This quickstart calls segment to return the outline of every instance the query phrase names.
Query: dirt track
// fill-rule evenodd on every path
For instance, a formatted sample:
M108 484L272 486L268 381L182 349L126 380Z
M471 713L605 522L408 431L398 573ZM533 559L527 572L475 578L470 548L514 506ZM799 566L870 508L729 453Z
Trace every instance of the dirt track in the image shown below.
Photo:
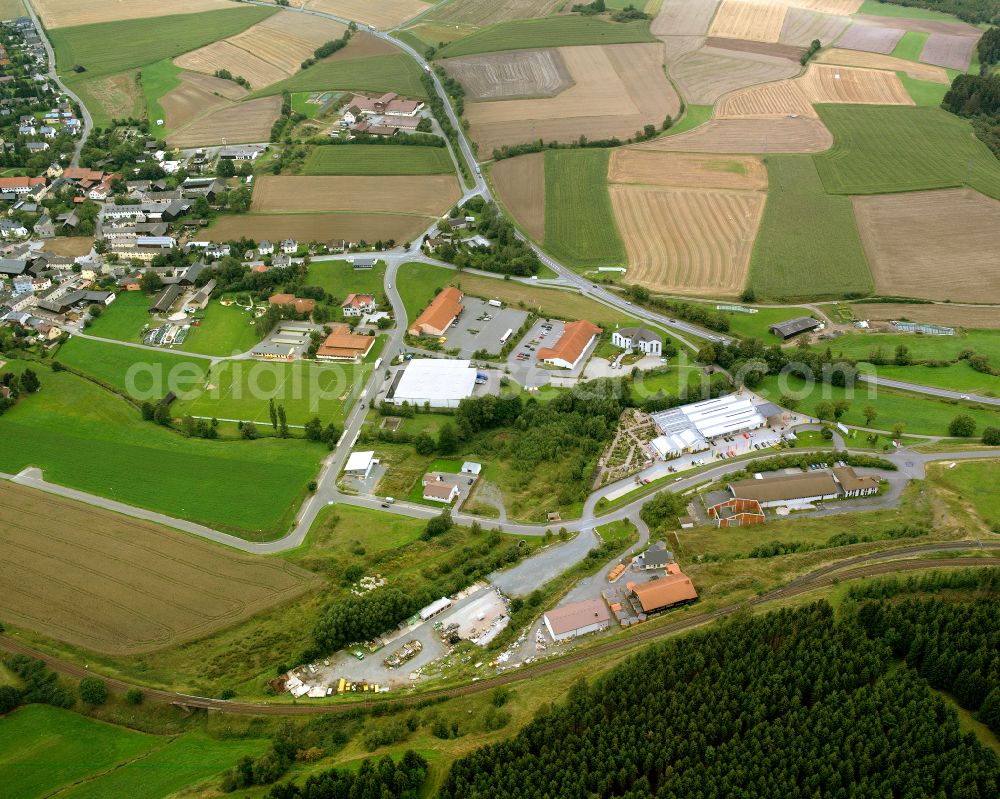
M403 698L321 705L238 702L190 696L157 689L142 688L147 701L220 711L241 715L291 716L350 713L374 704L408 706L432 698L442 698L480 693L501 685L524 681L555 671L575 663L596 659L614 652L631 650L648 643L699 627L736 612L747 606L760 606L772 601L788 599L845 580L917 570L936 568L1000 566L1000 557L956 557L922 560L889 560L927 553L977 548L974 541L923 545L860 556L833 563L795 579L786 586L756 597L745 604L735 604L662 626L649 626L628 636L579 650L560 658L550 659L471 684L418 693ZM39 658L57 672L77 679L93 675L92 671L72 663L49 656L4 636L0 636L0 650ZM135 686L120 680L104 678L110 690L120 695ZM1000 544L985 542L980 546L985 549L998 549Z
M535 153L500 161L494 164L490 174L498 196L508 211L532 238L539 242L543 242L545 229L545 192L544 153Z

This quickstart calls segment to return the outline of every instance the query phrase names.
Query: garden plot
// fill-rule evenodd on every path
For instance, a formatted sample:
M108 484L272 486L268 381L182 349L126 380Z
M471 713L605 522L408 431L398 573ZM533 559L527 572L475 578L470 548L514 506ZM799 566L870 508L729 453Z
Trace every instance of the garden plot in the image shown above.
M888 55L835 48L822 51L815 59L815 62L862 68L886 70L896 72L901 71L914 79L945 84L950 82L947 72L941 67L914 62Z
M173 147L195 147L225 143L265 142L269 141L271 128L281 112L281 96L259 98L223 107L197 118L187 126L170 134L167 142Z
M671 76L680 88L686 102L697 104L711 104L728 92L748 86L792 77L800 71L800 65L788 59L750 53L740 53L708 47L704 47L681 58L671 67Z
M767 42L778 42L787 9L785 5L777 3L744 2L744 0L723 0L708 31L710 36Z
M931 64L964 72L968 70L972 56L978 40L978 36L964 36L933 33L929 36L920 55L920 62Z
M891 105L915 105L895 72L818 64L811 64L805 76L796 80L811 103L837 103Z
M650 28L652 34L659 37L692 36L702 36L707 34L720 4L720 0L663 0L660 11L651 23Z
M514 158L502 160L494 164L490 173L494 187L500 200L510 214L531 237L540 242L544 241L545 221L545 182L544 153L534 153Z
M892 52L904 34L905 30L873 25L862 24L855 22L836 42L837 47L848 49L888 54Z
M447 72L461 83L469 101L520 98L552 97L572 86L573 81L561 53L554 49L511 51L447 59L442 63Z
M232 8L232 4L223 0L172 0L168 3L158 0L99 0L33 0L33 5L47 30L120 20L139 19L169 15L176 15Z
M968 188L854 197L855 215L878 292L887 295L962 302L1000 302L1000 269L996 255L1000 250L1000 203Z
M808 47L813 40L819 39L824 46L835 40L852 22L849 17L829 14L825 14L799 8L789 8L779 38L780 43Z
M469 102L465 106L471 132L481 155L487 155L499 146L519 144L539 139L571 142L584 135L593 140L614 137L627 138L647 124L659 125L667 115L676 116L680 107L680 100L663 72L661 44L586 45L558 49L575 84L551 99L539 99Z
M374 212L397 213L428 216L439 216L461 196L455 175L385 176L280 176L264 175L257 180L252 201L252 211L294 213L330 211Z
M722 97L716 107L716 117L720 119L733 118L772 118L793 115L804 117L816 117L817 115L809 99L803 91L799 81L795 80L784 80L738 90Z
M246 96L247 91L237 83L194 72L184 71L178 77L181 83L161 98L160 102L165 114L167 130L178 130L188 125L198 117L219 108L232 106L234 101Z
M628 147L613 150L609 162L608 181L612 183L681 188L705 188L729 190L762 191L767 189L767 173L759 158L748 156L724 157L704 154L671 153Z
M760 119L750 118L728 119L713 119L695 129L673 136L665 137L638 146L645 148L668 151L712 153L815 153L829 149L833 143L833 137L821 120L807 117L784 117Z

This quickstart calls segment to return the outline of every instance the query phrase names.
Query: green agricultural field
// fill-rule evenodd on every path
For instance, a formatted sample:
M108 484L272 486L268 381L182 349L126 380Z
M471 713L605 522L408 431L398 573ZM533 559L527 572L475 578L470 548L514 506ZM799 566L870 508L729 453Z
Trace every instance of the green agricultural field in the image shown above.
M817 110L834 137L834 147L813 157L826 191L835 194L879 194L967 185L993 198L1000 198L1000 164L987 147L973 135L969 123L940 109L898 106L817 105Z
M892 56L912 61L919 61L920 56L924 46L930 33L917 31L907 31L900 40L892 52Z
M899 17L915 19L923 19L956 22L957 18L952 15L932 10L883 2L879 0L865 0L857 13L865 15Z
M168 350L156 351L77 337L73 337L60 348L57 357L59 362L92 376L139 401L148 400L157 401L170 390L176 390L183 385L189 385L202 381L211 361L206 359L188 358Z
M769 326L801 316L813 314L806 308L771 308L764 307L756 309L758 313L750 314L729 311L721 312L730 322L730 333L741 336L756 338L773 344L776 340L769 330Z
M626 253L616 225L607 186L609 152L604 149L551 150L545 151L545 249L560 261L577 268L591 268L605 266L622 266L626 264Z
M158 138L165 138L169 129L165 126L156 126L156 120L166 120L166 114L159 100L182 83L178 77L183 70L173 64L171 59L167 58L142 67L140 71L141 85L145 102L147 118L150 122L150 127L155 133Z
M673 125L662 134L664 136L670 136L685 132L701 125L711 119L714 107L710 105L686 105L684 111L683 116Z
M250 314L235 304L226 306L214 300L209 302L204 311L196 313L194 318L200 318L200 325L190 327L188 335L180 349L189 352L215 356L230 356L247 352L260 340L256 333Z
M27 705L0 719L0 783L3 795L20 799L49 796L63 787L111 770L118 765L141 757L168 740L92 720L70 711L43 705Z
M270 430L269 405L271 399L286 410L288 424L301 426L317 415L325 424L330 422L341 423L362 389L371 371L371 364L383 345L378 341L373 348L368 363L356 364L350 362L322 364L307 362L281 363L253 361L226 361L214 366L207 380L197 385L190 396L180 401L174 410L179 414L233 420L252 421Z
M455 276L454 270L426 263L406 263L399 270L397 287L405 308L408 319L411 323L431 301L438 291L448 285Z
M971 502L978 514L995 530L1000 526L1000 460L984 460L971 462L961 462L953 469L935 467L936 479L953 490L966 501Z
M127 402L87 380L69 373L40 370L42 390L26 398L0 418L0 471L16 473L31 465L43 469L46 480L149 509L186 518L256 540L272 538L285 532L325 449L302 440L214 441L192 439L140 419L138 411ZM8 368L23 369L24 363L8 364Z
M293 92L339 90L349 90L375 92L392 92L411 97L425 97L425 91L420 79L422 71L415 61L404 53L362 58L319 62L291 77L263 89L254 96L265 96L279 94L285 91Z
M978 428L1000 425L1000 412L972 408L962 404L940 400L911 393L873 387L860 383L850 392L844 389L820 384L808 388L801 379L790 377L768 376L755 390L772 401L779 402L784 389L801 399L796 411L814 416L817 404L823 401L848 400L851 406L841 420L844 424L867 427L863 412L866 406L873 406L878 414L870 427L890 431L896 423L904 423L906 434L945 436L951 419L960 414L967 414L976 420Z
M776 299L832 297L853 293L861 295L872 292L873 283L856 225L850 198L826 195L810 155L773 155L766 157L769 191L762 220L752 252L748 284L758 298Z
M917 106L939 108L945 95L950 88L949 84L943 84L930 81L925 81L912 78L904 72L896 73L907 92Z
M648 21L616 23L593 17L571 16L555 16L539 19L528 19L501 23L484 28L476 33L449 44L437 53L437 58L445 58L508 50L598 44L614 44L658 41L650 34Z
M86 333L99 337L131 342L141 342L144 329L150 324L151 317L148 310L154 299L139 291L118 293L114 302L103 311L100 317L96 318L87 329Z
M91 79L73 80L73 89L79 96L91 114L96 127L108 127L114 118L141 118L146 106L141 88L138 84L138 70L131 70L119 75L101 76ZM109 87L109 82L113 82L114 90ZM108 91L112 91L112 96L106 96ZM124 87L117 82L123 81Z
M306 280L306 285L321 287L332 296L342 301L349 293L372 294L378 299L384 296L384 288L385 262L380 260L371 270L354 270L349 262L342 260L314 260L310 265Z
M75 64L86 68L85 77L116 73L176 56L238 33L276 13L276 8L244 6L214 11L110 22L56 29L49 32L60 73L69 76Z
M311 149L302 168L302 174L313 176L344 175L417 175L450 173L456 170L446 148L393 145L376 146L359 144L320 146Z
M839 337L829 345L835 354L857 359L865 359L877 348L881 348L886 356L891 359L898 344L906 344L912 359L918 360L928 359L947 360L955 358L964 350L973 350L988 357L1000 367L1000 330L972 330L953 336L933 336L916 334L870 333L852 333Z

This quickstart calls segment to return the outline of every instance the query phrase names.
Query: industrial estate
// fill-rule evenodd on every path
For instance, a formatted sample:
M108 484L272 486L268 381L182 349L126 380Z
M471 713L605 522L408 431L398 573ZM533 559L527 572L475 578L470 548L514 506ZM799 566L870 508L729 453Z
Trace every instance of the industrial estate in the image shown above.
M514 798L1000 795L1000 3L992 0L393 0L0 0L0 797Z

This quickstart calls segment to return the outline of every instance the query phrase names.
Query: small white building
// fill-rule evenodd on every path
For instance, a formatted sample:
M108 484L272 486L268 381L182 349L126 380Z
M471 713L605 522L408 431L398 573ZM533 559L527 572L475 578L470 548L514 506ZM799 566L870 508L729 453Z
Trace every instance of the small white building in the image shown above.
M612 343L619 348L629 352L637 351L646 355L657 356L662 355L662 341L659 336L644 327L623 328L612 332Z
M593 599L567 604L545 613L543 617L546 628L554 641L561 641L589 633L607 629L610 621L610 614L605 603L599 600Z
M452 601L446 597L441 597L419 611L419 616L422 621L426 621L451 606Z
M344 475L354 477L361 479L367 479L370 475L372 469L378 462L374 457L374 451L363 451L361 452L352 452L349 457L344 469Z
M273 254L274 250L274 245L268 240L262 240L258 246L258 252L261 257Z
M476 462L464 462L461 469L461 473L477 476L481 473L482 465Z

